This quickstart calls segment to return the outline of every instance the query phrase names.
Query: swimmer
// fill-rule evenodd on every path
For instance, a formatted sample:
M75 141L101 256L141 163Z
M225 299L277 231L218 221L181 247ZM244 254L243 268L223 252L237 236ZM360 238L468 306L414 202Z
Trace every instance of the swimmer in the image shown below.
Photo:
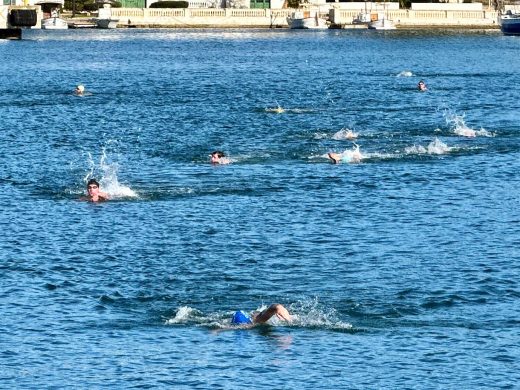
M417 86L418 90L421 91L426 91L428 90L426 85L423 80L420 80Z
M74 93L79 96L82 96L83 95L85 91L85 87L82 85L78 85L75 89Z
M355 147L351 150L347 150L342 153L332 153L332 152L327 154L328 158L331 159L334 164L337 164L341 162L346 163L359 163L362 158L362 154L361 154L359 145L354 143Z
M285 112L285 109L278 105L277 107L273 108L266 108L266 112L268 112L280 114Z
M344 138L348 140L356 139L358 136L358 134L349 129L344 135Z
M100 186L96 179L90 179L87 184L87 188L88 196L84 199L93 202L101 202L109 200L109 195L99 190Z
M353 140L357 138L358 136L358 134L349 129L341 129L341 130L335 133L332 138L336 140L340 140L344 139L349 140Z
M229 164L230 162L229 158L227 158L224 152L220 151L216 150L218 151L213 151L210 156L210 162L213 164Z
M231 320L231 325L249 325L253 326L259 324L266 323L269 319L275 315L281 320L291 322L292 318L287 309L283 305L279 304L272 304L266 309L260 312L254 312L251 317L240 311L235 312Z
M477 136L477 132L474 130L465 126L461 127L454 130L454 133L460 136L471 138L475 137Z

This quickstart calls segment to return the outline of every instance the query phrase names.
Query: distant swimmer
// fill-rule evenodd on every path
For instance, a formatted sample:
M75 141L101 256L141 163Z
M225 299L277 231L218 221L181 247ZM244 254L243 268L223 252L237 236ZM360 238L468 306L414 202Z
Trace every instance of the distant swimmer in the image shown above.
M420 91L427 91L428 89L426 85L423 80L420 80L417 86L417 89Z
M342 140L344 139L349 140L353 140L357 138L358 136L358 134L349 129L341 129L341 130L335 133L332 138L336 140Z
M79 96L80 96L84 95L85 89L86 88L82 85L78 85L75 89L74 93Z
M397 73L397 77L412 77L413 75L414 74L410 71L401 71L398 75Z
M328 158L335 164L342 163L359 163L362 158L362 154L361 154L359 145L355 144L354 143L355 147L351 150L347 150L342 153L332 153L332 152L327 154Z
M213 151L210 156L210 162L213 164L228 164L230 163L230 159L226 157L225 153L221 151L217 150L215 151Z
M100 186L96 179L90 179L87 184L87 190L88 196L83 199L93 202L101 202L109 200L109 198L108 194L100 191Z
M231 324L240 326L247 325L253 326L257 324L261 324L266 322L275 315L280 319L288 322L292 322L292 317L288 311L283 305L279 304L272 304L266 309L260 312L256 312L249 316L243 312L239 311L235 312L231 320Z
M356 139L358 136L358 134L349 129L349 131L348 129L344 135L345 139L350 140Z
M275 113L276 113L280 114L285 112L286 110L280 106L278 105L277 107L271 108L266 108L266 112Z

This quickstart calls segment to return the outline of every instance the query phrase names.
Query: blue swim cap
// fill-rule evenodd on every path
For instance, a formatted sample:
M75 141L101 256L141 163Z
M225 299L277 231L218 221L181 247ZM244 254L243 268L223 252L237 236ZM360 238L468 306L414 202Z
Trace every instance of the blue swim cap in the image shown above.
M234 313L231 322L234 325L253 324L250 318L245 314L241 311L238 311Z

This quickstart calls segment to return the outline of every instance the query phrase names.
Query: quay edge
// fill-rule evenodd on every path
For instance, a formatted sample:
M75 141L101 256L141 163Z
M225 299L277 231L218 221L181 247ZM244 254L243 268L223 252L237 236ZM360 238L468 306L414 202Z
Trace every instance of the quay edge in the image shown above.
M118 28L130 27L147 28L288 28L287 17L295 10L291 9L236 9L230 8L220 9L212 8L208 9L196 8L177 9L125 8L112 8L112 17L119 19ZM498 15L496 11L488 9L453 9L436 7L436 9L390 9L374 12L376 18L381 15L388 19L393 20L397 28L436 28L499 29L497 21ZM327 16L333 28L364 28L353 25L352 22L361 11L354 9L330 8L323 11L322 15ZM445 4L425 3L422 6L441 6ZM458 4L462 7L468 4Z

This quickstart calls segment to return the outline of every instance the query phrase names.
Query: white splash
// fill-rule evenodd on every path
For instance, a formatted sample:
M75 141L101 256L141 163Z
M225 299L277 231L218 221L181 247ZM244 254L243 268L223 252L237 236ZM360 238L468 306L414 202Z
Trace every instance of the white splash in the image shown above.
M405 148L405 153L410 154L421 154L440 155L448 153L453 149L446 144L441 141L437 138L436 138L428 144L427 147L420 145L416 145L409 147Z
M476 135L479 136L490 137L494 137L496 134L492 132L490 132L483 128L480 128L482 129L476 131Z
M196 312L196 310L190 307L186 306L181 306L177 311L174 317L167 320L166 320L165 324L168 325L183 323L187 322L192 315L192 314Z
M453 149L441 141L437 138L436 137L433 141L428 144L427 150L428 154L444 154L449 152Z
M118 163L115 162L109 163L105 148L103 148L99 163L100 164L96 164L90 152L88 155L88 161L90 169L84 179L86 183L90 178L95 178L96 172L100 174L99 181L103 192L107 193L111 198L137 198L138 194L129 187L119 183L117 175L119 167Z
M318 132L314 134L314 139L320 140L321 139L325 139L329 137L330 136L326 133L320 132Z
M299 301L286 306L292 318L291 323L281 320L274 316L267 323L273 326L315 327L320 328L342 330L349 330L353 329L352 324L339 320L335 309L331 309L323 308L316 298ZM212 328L218 331L224 330L251 329L251 325L246 325L242 327L231 324L231 319L234 311L224 311L209 313L206 314L188 306L180 306L173 317L165 320L164 325L189 325L200 326ZM252 312L245 312L250 315L255 312L260 312L267 309L268 305L262 305Z
M410 71L404 70L406 71L402 71L395 76L397 77L412 77L413 75L414 74Z
M265 107L265 112L271 113L275 113L279 114L287 112L286 111L286 110L278 104L277 105L276 107L266 108Z
M465 137L472 138L479 136L493 137L495 135L483 128L476 130L472 128L467 125L464 119L466 115L446 114L445 116L447 124L453 126L453 132L457 135Z
M296 326L325 328L329 329L348 330L354 329L353 328L352 324L339 320L336 310L323 307L320 303L317 298L312 299L307 299L291 305L289 309L293 318L292 324Z
M332 137L335 140L352 140L357 138L358 137L358 133L353 132L352 130L347 128L343 128L334 134Z
M330 159L334 159L336 163L359 163L364 157L360 150L360 146L355 143L352 149L347 149L341 153L329 153L324 156Z

